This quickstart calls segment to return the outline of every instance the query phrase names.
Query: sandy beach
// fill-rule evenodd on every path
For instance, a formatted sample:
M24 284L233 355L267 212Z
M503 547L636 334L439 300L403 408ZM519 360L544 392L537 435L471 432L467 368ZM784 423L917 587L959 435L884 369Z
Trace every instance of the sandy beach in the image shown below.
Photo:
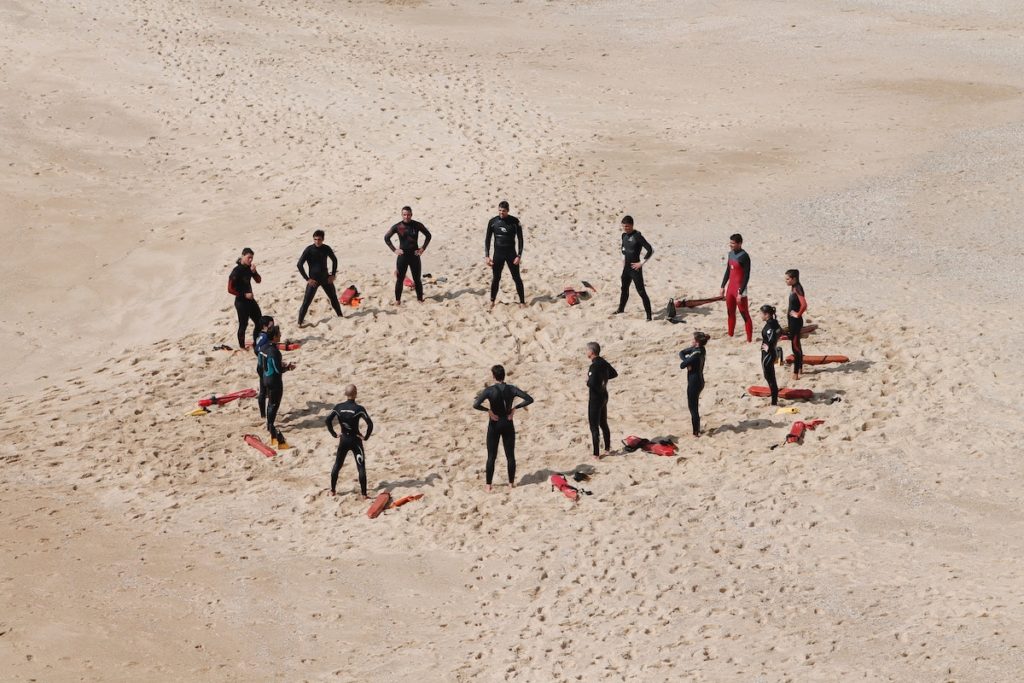
M64 3L0 0L0 190L6 266L0 271L0 343L7 351L0 428L0 679L16 681L746 681L1019 681L1024 667L1024 539L1020 341L1024 325L1015 297L1024 284L1020 220L1024 212L1024 6L1014 2L597 0L97 1ZM750 306L786 306L785 270L799 267L809 302L806 354L847 354L850 363L807 368L798 384L816 393L790 416L745 392L761 383L758 346L727 335L723 303L681 311L678 325L663 319L668 299L717 295L734 231L751 255ZM252 247L262 278L254 297L295 341L279 422L293 448L268 459L243 443L243 434L267 435L253 399L188 416L199 398L256 386L253 355L214 350L235 340L236 319L226 277L243 247ZM369 520L349 460L333 499L327 491L335 446L323 420L351 382L377 426L366 446L370 491L425 497ZM496 362L537 402L517 415L518 487L483 491L486 415L471 408ZM494 311L488 312L490 273L483 260L484 228L503 198L524 225L526 309L518 309L507 273ZM301 330L295 323L304 288L294 263L318 227L339 256L338 288L356 284L364 300L339 320L319 294ZM434 235L423 270L444 280L392 307L394 258L382 238L407 203ZM584 344L597 340L620 376L609 385L613 455L591 459ZM620 218L627 213L656 250L644 273L656 316L647 323L636 293L618 316ZM692 439L679 353L697 329L709 333L701 439ZM619 442L628 435L678 437L678 457L623 452ZM550 489L551 473L589 472L579 504ZM801 443L780 446L794 419L826 421ZM598 291L575 307L556 296L585 279Z

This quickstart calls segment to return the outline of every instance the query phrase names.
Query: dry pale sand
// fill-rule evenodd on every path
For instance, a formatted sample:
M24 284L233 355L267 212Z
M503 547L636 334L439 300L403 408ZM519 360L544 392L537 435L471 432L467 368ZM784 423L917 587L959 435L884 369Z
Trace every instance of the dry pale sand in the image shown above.
M6 350L0 428L0 677L5 680L684 681L1015 681L1024 669L1024 589L1019 345L1024 157L1024 7L1009 0L578 1L344 1L0 0L0 130L4 252L0 342ZM644 322L634 294L627 317L616 317L618 219L628 211L657 250L645 273L656 308L671 296L715 293L731 231L743 231L753 260L752 304L785 302L784 269L801 268L819 333L807 340L808 353L847 353L852 363L810 370L801 384L820 393L799 415L827 421L801 445L772 450L792 421L742 391L759 380L756 348L725 336L721 305L694 310L681 325ZM226 274L242 245L254 247L264 278L256 297L303 345L287 378L282 425L297 449L268 460L241 443L244 432L262 433L254 401L231 404L201 418L184 416L199 396L254 386L251 356L210 350L234 337ZM675 355L696 328L712 332L703 405L709 437L682 441L678 459L636 454L589 462L583 343L597 339L619 371L609 408L614 435L685 435L689 422ZM425 498L369 521L348 462L336 500L325 495L333 445L321 421L352 380L379 428L367 449L371 487ZM538 402L519 417L520 488L482 492L484 418L469 405L496 361ZM365 306L341 321L318 298L305 331L293 328L302 288L293 261L320 225L343 261L340 279L366 292ZM489 274L480 261L484 224L505 197L526 226L527 311L515 309L508 279L494 314L484 312ZM449 280L427 288L427 304L387 307L393 260L380 238L407 202L436 235L424 269ZM591 496L574 506L546 486L549 473L592 466ZM552 295L586 277L600 293L574 309Z

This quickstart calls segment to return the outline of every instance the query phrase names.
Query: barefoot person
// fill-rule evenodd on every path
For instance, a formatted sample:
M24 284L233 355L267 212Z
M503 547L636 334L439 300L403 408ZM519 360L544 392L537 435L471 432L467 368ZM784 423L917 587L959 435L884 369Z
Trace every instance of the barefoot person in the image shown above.
M642 268L653 254L653 248L642 235L639 231L634 230L634 219L629 215L625 215L621 222L622 231L621 244L621 252L624 258L623 269L621 275L621 281L620 302L615 314L622 314L628 300L630 282L634 285L642 301L648 322L652 319L652 310L650 301L645 288ZM641 250L646 252L641 260Z
M725 297L728 320L728 336L733 337L736 320L736 310L738 307L744 322L747 342L752 342L753 325L749 310L747 290L750 276L751 262L748 254L743 248L743 236L737 233L730 236L730 251L727 257L727 265L722 281L720 295Z
M803 287L800 282L800 275L798 269L790 269L785 272L786 283L790 288L787 316L788 332L791 342L794 359L793 370L793 379L798 380L802 371L803 359L801 333L803 325L803 316L806 312L808 306Z
M774 366L776 359L776 350L781 332L781 328L776 318L776 308L767 304L760 307L761 318L765 323L761 333L762 338L761 351L761 363L764 377L769 387L771 394L771 405L778 405L778 387L776 379Z
M610 452L610 430L607 417L607 406L609 396L607 386L608 381L617 377L617 372L601 355L600 345L596 342L591 342L586 345L586 354L591 363L588 372L587 383L589 395L588 400L588 418L592 439L593 457L600 458L599 443L599 431L603 434L605 455Z
M499 288L503 270L506 264L512 277L519 300L520 307L525 306L524 286L520 274L520 265L524 244L522 228L519 219L509 214L509 205L507 201L501 201L498 206L498 215L492 218L487 225L485 240L485 261L492 269L490 309L494 307ZM494 257L490 257L491 238L494 237Z
M414 283L417 300L423 302L423 291L421 277L422 267L420 258L428 246L431 240L431 234L422 223L412 220L412 208L406 205L402 210L402 220L391 227L386 234L384 238L386 245L397 255L396 266L395 305L400 305L406 274L410 269ZM398 235L398 247L392 245L392 239L394 235ZM418 245L420 232L424 235L425 239L422 246Z
M236 260L236 264L229 276L228 291L235 296L234 304L238 319L237 341L240 349L244 349L246 332L250 319L254 325L254 340L260 330L259 323L262 314L259 306L254 298L251 282L261 283L262 279L254 264L254 251L247 247L242 250L240 258Z
M278 345L281 338L281 332L279 326L273 326L268 331L270 343L266 345L262 354L263 376L266 387L268 404L266 413L267 425L271 440L271 447L282 450L290 448L282 432L276 428L276 420L283 397L283 373L294 369L294 363L284 363Z
M330 495L335 497L337 481L340 471L349 452L354 454L362 498L367 499L367 481L363 443L370 438L373 430L373 423L365 409L356 403L357 387L351 384L345 387L346 401L336 405L326 419L326 426L332 437L340 439L336 453L336 459L331 473L330 486ZM359 430L360 419L366 423L366 434L361 434ZM338 421L340 436L335 430L333 424L334 420Z
M342 317L342 312L334 283L338 265L337 258L331 247L324 244L325 232L318 228L313 234L313 243L305 248L297 263L297 269L306 282L305 294L298 315L298 326L303 327L305 316L318 289L323 288L337 316ZM331 266L328 272L327 261L331 261Z
M509 486L514 488L516 467L515 454L515 441L516 433L513 419L515 410L526 407L533 403L533 399L525 392L514 386L504 382L505 370L502 365L494 365L490 371L496 383L486 388L478 394L473 405L474 409L488 412L486 480L486 491L491 492L499 439L502 444L507 462ZM512 405L516 397L522 399L519 405ZM484 401L489 402L489 408L483 405Z
M708 334L698 331L693 334L693 345L681 351L679 355L681 361L680 368L687 370L687 403L691 418L692 432L694 437L700 437L699 397L705 385L704 376L704 371L706 355L705 347L709 338Z

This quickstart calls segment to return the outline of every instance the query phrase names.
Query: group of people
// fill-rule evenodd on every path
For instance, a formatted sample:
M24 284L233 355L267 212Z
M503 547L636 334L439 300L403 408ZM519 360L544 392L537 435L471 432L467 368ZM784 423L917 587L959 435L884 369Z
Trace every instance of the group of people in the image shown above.
M256 356L259 385L258 403L274 448L286 449L290 447L275 423L283 395L283 374L295 366L283 361L280 348L281 330L272 316L264 316L253 294L252 283L263 282L254 262L254 250L246 247L229 275L228 290L235 298L238 347L245 350L248 322L254 322L253 350ZM514 412L533 403L533 399L519 388L505 382L505 367L496 365L490 369L495 383L479 393L472 407L488 412L486 488L491 491L499 442L506 456L509 485L514 486L516 468ZM525 237L519 219L509 214L509 203L501 201L497 213L487 224L485 236L485 261L492 269L490 308L495 306L503 271L507 267L513 279L520 308L526 306L524 287L520 271ZM363 442L370 438L374 426L366 410L356 402L357 388L349 384L344 391L347 400L335 406L326 419L326 428L339 442L329 490L335 496L338 475L349 453L355 457L362 497L368 496ZM402 220L389 228L383 240L396 256L394 305L400 305L408 273L419 302L424 302L421 257L433 238L425 225L412 219L412 207L406 206L401 209ZM318 229L296 263L306 287L297 318L300 328L318 289L323 289L338 317L343 315L335 284L339 261L330 246L324 244L325 232ZM605 454L611 451L608 417L608 382L619 374L602 355L599 343L589 342L584 353L591 362L587 375L589 424L593 456L600 458L602 441ZM742 234L732 234L720 295L726 302L729 337L734 336L737 310L743 319L747 343L754 339L747 292L752 262L743 247ZM623 259L619 305L613 314L624 313L631 285L640 297L648 322L652 319L651 303L644 284L643 269L655 250L635 227L633 218L627 214L621 221L621 252ZM699 399L705 385L704 371L709 335L697 330L691 346L679 352L680 368L687 371L687 401L694 438L701 434ZM807 302L797 269L785 271L786 282L790 289L787 312L787 332L792 343L794 380L801 376L803 355L800 338ZM777 405L779 389L774 370L782 329L773 306L764 305L759 308L764 327L761 332L761 368L770 391L772 405Z

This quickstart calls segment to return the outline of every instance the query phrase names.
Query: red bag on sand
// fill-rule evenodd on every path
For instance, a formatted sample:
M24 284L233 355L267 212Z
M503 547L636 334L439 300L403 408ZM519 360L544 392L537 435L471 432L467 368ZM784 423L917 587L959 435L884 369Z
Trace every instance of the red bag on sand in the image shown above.
M412 279L407 277L404 281L404 285L405 287L410 289L414 288L415 284L415 283Z
M633 452L646 446L650 443L649 440L634 435L630 435L623 439L622 442L627 452Z
M351 305L353 299L359 295L357 288L353 285L349 285L342 293L339 298L340 304L346 306Z
M550 478L552 489L553 490L557 488L564 495L571 500L576 501L579 495L578 490L570 485L568 483L564 476L560 474L553 474Z
M563 291L566 301L569 306L573 306L578 304L580 299L578 292L570 288L568 288Z
M824 420L813 420L809 422L799 421L794 422L789 433L786 438L786 443L797 443L802 442L806 430L813 430L819 425L824 423Z
M644 451L659 456L676 456L678 449L675 444L667 443L651 443L642 448Z

